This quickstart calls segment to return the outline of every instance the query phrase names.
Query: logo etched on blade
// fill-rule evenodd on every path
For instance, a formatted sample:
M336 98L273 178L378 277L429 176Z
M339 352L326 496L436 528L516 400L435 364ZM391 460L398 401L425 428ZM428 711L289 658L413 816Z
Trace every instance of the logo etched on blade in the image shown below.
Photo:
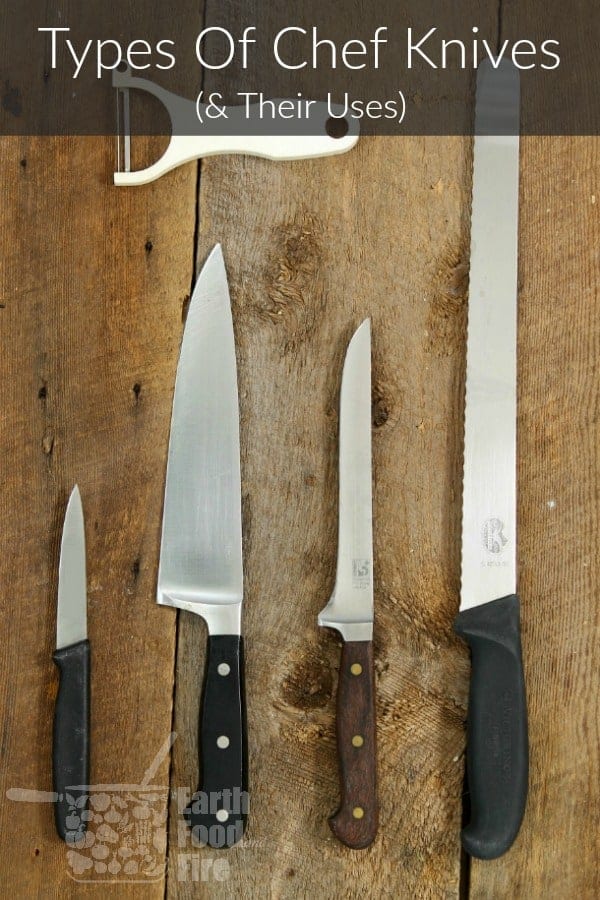
M369 587L370 581L370 570L371 568L369 559L354 559L352 565L353 586L360 589Z
M500 554L504 549L508 543L508 539L504 536L504 524L499 518L489 518L484 524L482 529L483 545L488 552L494 554Z

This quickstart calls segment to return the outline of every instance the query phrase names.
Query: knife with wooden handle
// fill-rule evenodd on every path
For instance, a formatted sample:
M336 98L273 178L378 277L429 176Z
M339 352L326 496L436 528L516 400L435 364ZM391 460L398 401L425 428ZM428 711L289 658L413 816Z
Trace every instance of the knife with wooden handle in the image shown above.
M196 840L215 848L230 847L242 838L246 823L248 799L247 790L246 732L241 625L243 590L239 416L235 344L228 284L221 246L214 247L199 276L189 306L177 370L168 455L157 593L157 603L201 615L208 628L208 642L199 737L199 748L202 785L184 814Z
M90 746L89 731L90 709L90 646L87 637L87 600L84 520L79 489L75 486L70 497L65 516L61 546L59 570L57 616L57 648L52 658L61 674L55 708L53 731L53 784L55 795L55 822L58 835L69 844L79 841L87 828L85 813L89 796L89 764Z
M347 351L342 378L340 407L339 446L339 515L337 571L335 586L331 599L318 617L319 625L335 629L342 635L343 645L339 675L337 709L337 741L341 780L341 807L330 820L331 829L341 842L354 849L367 848L375 838L378 826L375 702L372 638L373 615L372 480L371 453L371 349L370 320L365 320L354 334Z
M520 637L520 606L517 591L516 546L516 394L518 205L519 179L519 73L512 64L504 61L497 69L484 62L478 69L475 128L465 418L461 603L454 630L470 644L472 662L468 718L467 773L471 818L462 835L463 846L470 855L484 859L497 858L511 846L520 828L526 803L528 776L528 743L526 701Z

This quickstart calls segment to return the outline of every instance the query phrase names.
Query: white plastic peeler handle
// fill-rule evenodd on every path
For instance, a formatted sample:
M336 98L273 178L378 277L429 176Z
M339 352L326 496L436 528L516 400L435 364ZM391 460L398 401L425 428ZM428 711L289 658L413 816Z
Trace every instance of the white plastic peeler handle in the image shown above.
M120 186L130 186L147 184L186 162L213 155L244 154L275 160L292 160L327 156L345 153L357 143L359 135L358 121L346 119L347 133L342 137L331 137L327 130L330 115L327 103L317 102L311 108L311 130L317 130L318 134L256 135L242 133L248 126L246 107L228 107L228 134L202 134L202 125L198 117L198 108L195 102L174 94L148 80L135 77L127 70L113 72L113 86L119 90L140 89L152 94L164 105L171 119L172 133L170 142L163 156L149 167L136 171L120 171L114 173L114 184ZM199 107L202 112L207 107ZM196 129L198 133L188 133ZM342 121L336 118L333 123Z

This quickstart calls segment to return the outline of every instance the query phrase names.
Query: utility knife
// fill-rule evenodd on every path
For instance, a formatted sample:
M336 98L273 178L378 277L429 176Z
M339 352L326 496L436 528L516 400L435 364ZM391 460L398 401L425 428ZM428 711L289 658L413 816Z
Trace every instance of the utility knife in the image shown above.
M87 636L87 601L84 517L79 489L75 486L68 501L63 528L59 566L57 620L57 643L53 659L59 671L59 685L55 708L53 732L53 782L55 801L55 822L58 835L68 843L77 842L86 830L86 815L89 795L90 713L90 646Z
M497 70L485 62L478 69L475 126L465 413L461 600L454 630L470 644L472 664L468 710L467 773L470 819L462 834L463 847L472 856L488 860L500 856L511 846L520 828L526 802L528 778L528 746L526 700L520 636L520 603L517 594L516 546L516 383L518 210L519 172L519 75L511 63L501 63Z
M157 593L157 603L201 615L208 629L208 645L200 719L199 744L202 776L201 785L183 814L197 841L215 848L233 846L243 835L247 814L247 763L241 620L243 588L239 414L235 345L228 284L221 246L214 247L196 283L187 316L176 376L167 466Z
M337 743L340 768L341 794L340 808L329 820L332 831L341 842L354 849L361 849L370 845L375 838L378 826L376 758L375 694L372 644L373 620L372 476L371 455L371 347L370 320L365 320L356 331L347 349L341 385L339 439L339 506L337 574L332 597L318 617L319 625L338 630L343 640L337 699Z

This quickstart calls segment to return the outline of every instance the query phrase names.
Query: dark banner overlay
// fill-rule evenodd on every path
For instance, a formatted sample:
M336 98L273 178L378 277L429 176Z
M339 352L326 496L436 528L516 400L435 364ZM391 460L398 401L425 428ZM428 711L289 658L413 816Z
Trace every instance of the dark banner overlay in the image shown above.
M593 1L487 0L379 2L305 0L302 4L261 0L173 0L169 3L147 2L25 0L4 10L0 40L0 128L3 135L58 135L115 134L118 127L134 135L320 135L324 122L331 137L350 133L397 135L469 134L472 130L475 73L482 60L509 60L521 72L521 134L600 134L599 74L600 11Z

